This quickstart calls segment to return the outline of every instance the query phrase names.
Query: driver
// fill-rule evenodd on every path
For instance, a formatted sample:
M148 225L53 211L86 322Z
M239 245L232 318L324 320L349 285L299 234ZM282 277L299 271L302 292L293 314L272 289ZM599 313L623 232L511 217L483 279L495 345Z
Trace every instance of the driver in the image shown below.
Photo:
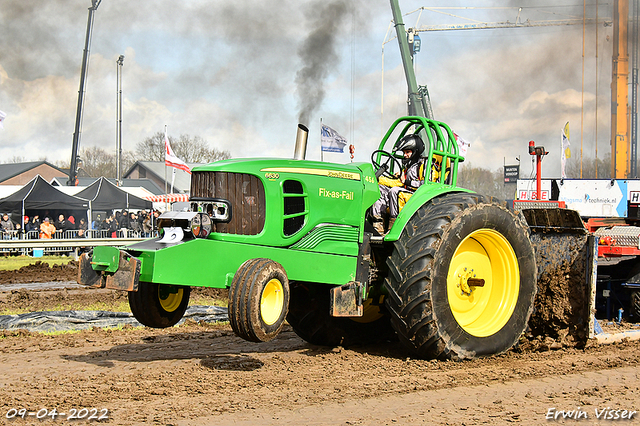
M424 144L421 138L416 134L409 134L400 139L394 148L394 151L402 151L403 155L402 165L402 169L391 178L383 176L379 177L379 186L381 194L380 198L376 201L372 207L373 221L372 225L377 232L381 235L385 235L384 220L384 216L387 210L389 210L388 230L392 227L400 210L415 191L420 186L424 183L424 161L420 161L424 150Z

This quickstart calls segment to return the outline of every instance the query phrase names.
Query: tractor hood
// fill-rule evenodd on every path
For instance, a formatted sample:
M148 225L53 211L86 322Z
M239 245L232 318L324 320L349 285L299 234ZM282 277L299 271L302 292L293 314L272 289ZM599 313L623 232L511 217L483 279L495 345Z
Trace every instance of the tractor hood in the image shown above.
M209 238L228 241L241 242L278 247L294 246L306 237L312 238L321 228L323 234L336 235L332 238L355 242L362 241L362 227L366 211L379 197L379 191L372 165L368 163L341 164L302 160L265 158L223 160L194 168L192 172L191 198L211 198L228 200L232 213L229 223L216 223Z

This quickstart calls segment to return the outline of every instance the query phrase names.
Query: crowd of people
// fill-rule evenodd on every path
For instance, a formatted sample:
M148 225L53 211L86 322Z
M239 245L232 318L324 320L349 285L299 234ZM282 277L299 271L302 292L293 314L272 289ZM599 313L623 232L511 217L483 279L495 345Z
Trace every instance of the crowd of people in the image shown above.
M116 238L119 232L124 234L137 235L144 237L151 237L156 229L157 219L160 213L158 210L152 211L141 210L137 212L123 210L103 214L97 213L94 220L88 223L85 217L76 218L72 215L58 214L57 219L53 219L54 215L50 215L48 211L43 215L43 219L36 213L32 217L26 216L17 221L10 218L8 213L4 213L0 222L0 232L3 238L20 238L24 235L28 238L50 239L58 235L64 237L68 236L72 238L84 238L92 231L97 231L90 236ZM69 234L65 231L74 231Z

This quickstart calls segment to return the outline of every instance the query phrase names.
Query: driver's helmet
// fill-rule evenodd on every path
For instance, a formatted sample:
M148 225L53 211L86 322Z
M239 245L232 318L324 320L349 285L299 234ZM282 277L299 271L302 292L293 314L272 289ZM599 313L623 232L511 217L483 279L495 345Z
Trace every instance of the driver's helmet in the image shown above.
M405 167L409 164L413 164L419 160L423 153L425 148L424 144L421 138L418 134L408 134L398 141L394 147L394 151L401 151L409 149L412 150L412 156L408 159L406 159L408 164L403 164Z

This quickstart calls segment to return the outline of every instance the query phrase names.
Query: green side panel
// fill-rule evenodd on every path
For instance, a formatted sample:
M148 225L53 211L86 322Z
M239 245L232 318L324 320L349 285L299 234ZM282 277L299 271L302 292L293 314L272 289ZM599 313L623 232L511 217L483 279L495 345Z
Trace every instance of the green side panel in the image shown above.
M290 248L294 250L302 250L356 256L358 255L359 227L342 226L330 224L322 224L314 229L297 243Z
M409 220L421 206L433 199L446 193L463 192L473 192L473 191L444 184L434 183L427 182L420 187L411 197L399 214L392 228L383 240L391 242L398 240L402 231Z
M96 246L94 249L91 261L92 267L95 271L103 271L113 273L117 271L119 264L120 252L118 248L107 246Z
M237 270L246 260L257 258L268 258L282 264L290 280L319 282L337 285L343 285L355 279L357 256L344 256L274 247L269 247L204 239L197 239L158 250L144 250L136 253L142 264L140 277L141 281L180 285L222 288L226 287Z

